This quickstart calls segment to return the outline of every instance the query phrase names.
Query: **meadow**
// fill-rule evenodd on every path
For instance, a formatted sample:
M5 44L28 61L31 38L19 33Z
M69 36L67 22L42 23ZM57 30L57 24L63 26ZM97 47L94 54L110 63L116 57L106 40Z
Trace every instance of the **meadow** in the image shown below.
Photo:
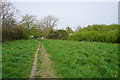
M4 42L2 45L2 77L5 78L28 78L30 76L30 72L32 68L34 59L34 56L37 49L38 45L39 42L36 40L15 40L17 41L12 41Z
M2 77L5 78L29 78L31 69L32 69L33 64L34 60L34 56L38 46L39 42L43 43L44 46L47 52L50 56L51 63L55 71L55 73L58 77L59 78L117 78L118 76L118 44L109 43L93 42L79 42L75 41L57 40L45 40L32 39L28 40L19 40L4 42L2 45ZM39 50L38 55L38 59L36 67L37 68L36 72L38 72L41 68L41 60L40 58L41 54L41 50ZM42 76L38 74L35 75L36 78L40 78Z
M118 76L118 44L107 43L95 42L78 42L72 41L54 40L41 40L41 42L43 42L45 47L47 51L50 55L50 58L52 62L52 66L53 65L55 70L58 77L63 78L117 78Z

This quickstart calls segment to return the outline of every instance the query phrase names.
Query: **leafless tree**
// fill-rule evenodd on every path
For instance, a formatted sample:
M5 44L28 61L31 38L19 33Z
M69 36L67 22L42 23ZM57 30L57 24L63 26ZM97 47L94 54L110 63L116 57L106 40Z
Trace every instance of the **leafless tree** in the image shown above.
M47 16L42 19L41 20L40 22L40 26L43 32L42 31L43 35L47 36L49 34L50 30L51 30L58 24L56 24L58 20L58 19L53 16L47 15L49 16Z
M15 26L16 22L15 18L15 14L16 14L18 10L16 9L15 8L12 4L12 3L5 1L0 1L1 10L0 11L1 21L2 25L2 29L10 29Z
M53 16L47 15L49 16L44 17L40 22L40 25L45 28L49 28L54 29L52 28L56 26L56 22L59 20Z
M1 14L0 15L0 45L2 42L2 23L1 20L2 22L1 18ZM2 6L0 4L0 13L3 13L2 12Z
M76 33L78 31L82 28L80 27L82 26L78 25L75 30Z

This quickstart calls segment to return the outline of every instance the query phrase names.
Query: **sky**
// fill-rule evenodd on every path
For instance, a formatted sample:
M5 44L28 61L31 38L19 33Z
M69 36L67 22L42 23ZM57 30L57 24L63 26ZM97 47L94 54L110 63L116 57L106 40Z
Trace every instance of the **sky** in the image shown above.
M17 2L118 2L120 0L10 0L8 1Z
M72 0L68 1L64 0L63 2L63 0L59 2L54 2L54 0L47 2L49 1L45 0L45 2L40 1L42 0L37 1L33 0L25 1L27 0L22 1L18 0L14 1L11 0L11 1L15 6L16 8L20 10L19 14L18 15L18 20L20 20L22 15L28 14L37 16L37 17L39 20L44 17L48 15L52 15L58 18L57 26L54 28L59 29L64 29L68 26L75 30L78 25L82 26L81 27L89 25L98 24L108 24L106 25L113 24L118 24L118 4L117 0L103 0L100 1L96 0L90 0L92 1L84 0L84 1L82 0L77 2L77 0ZM67 2L64 2L65 1Z

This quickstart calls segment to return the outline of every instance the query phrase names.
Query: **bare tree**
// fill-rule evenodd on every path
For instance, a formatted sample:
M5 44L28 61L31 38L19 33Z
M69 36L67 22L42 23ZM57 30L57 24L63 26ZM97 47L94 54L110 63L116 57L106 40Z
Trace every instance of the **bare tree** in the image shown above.
M80 31L78 30L82 29L80 25L78 25L75 30L75 32Z
M44 17L40 22L41 26L47 28L49 28L54 29L52 28L56 26L56 22L59 20L53 16L47 15L49 16Z
M15 14L16 14L18 10L16 9L15 8L11 3L6 1L7 2L0 1L1 10L0 13L1 17L2 27L4 29L9 29L15 26L16 22L15 18Z
M43 32L41 33L45 36L47 36L49 34L50 30L51 30L58 24L56 24L58 20L58 19L53 16L47 15L49 16L44 17L40 22L40 26Z
M2 19L1 21L1 15L2 14L0 14L0 45L2 41L2 21L1 23ZM2 6L0 4L0 12L1 13L2 13Z

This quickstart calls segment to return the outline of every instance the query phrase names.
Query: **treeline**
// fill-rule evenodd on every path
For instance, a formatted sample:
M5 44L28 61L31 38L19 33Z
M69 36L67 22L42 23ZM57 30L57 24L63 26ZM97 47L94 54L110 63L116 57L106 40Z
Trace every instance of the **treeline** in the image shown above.
M119 28L120 30L120 25L115 24L111 25L90 25L86 27L78 29L80 30L74 33L68 37L68 40L81 41L85 41L94 42L92 41L98 42L102 42L115 43L119 43L120 42L119 38L120 40L120 35L118 33Z
M14 27L14 28L10 30L4 29L2 31L2 40L3 42L13 40L27 39L29 39L30 35L33 35L35 37L33 38L38 38L39 36L39 31L37 29L33 28L33 29L29 31L29 29L19 26L18 26Z
M4 1L0 1L0 5L2 9L2 12L0 12L1 20L2 24L0 23L2 26L2 39L3 43L5 41L20 39L27 39L31 37L29 36L33 36L35 38L39 38L43 36L43 37L47 37L49 34L51 30L54 30L52 29L56 26L57 18L56 18L53 16L47 15L49 16L44 17L40 20L37 19L36 16L31 15L27 14L26 14L20 17L22 17L22 20L18 21L16 19L16 14L17 14L19 10L16 9L12 3Z
M73 31L69 26L64 30L54 30L54 28L57 24L58 19L56 17L48 15L49 16L44 17L40 20L37 19L36 16L31 15L27 14L22 16L22 20L21 21L17 21L16 18L16 14L18 10L9 2L4 2L0 1L0 5L2 8L2 12L0 12L0 15L2 19L1 21L2 23L2 39L3 43L5 41L13 40L26 39L30 38L31 35L35 37L33 38L37 38L44 37L48 39L59 39L66 40L83 41L88 41L93 42L91 41L100 42L118 43L120 42L120 36L118 30L119 27L120 29L120 25L115 24L111 25L89 25L86 27L82 28L78 27L76 31L74 33Z
M65 29L67 30L54 30L54 27L58 24L56 24L58 20L56 17L48 15L49 16L44 17L40 20L37 19L36 16L31 15L27 14L23 15L21 20L19 21L16 20L16 16L17 10L10 2L4 2L0 1L0 5L2 6L2 10L5 11L1 13L2 15L1 14L2 20L2 40L3 42L13 40L25 39L29 39L31 35L32 36L35 38L46 37L44 38L51 39L60 39L64 40L68 39L68 34L73 33L72 29L69 26Z

